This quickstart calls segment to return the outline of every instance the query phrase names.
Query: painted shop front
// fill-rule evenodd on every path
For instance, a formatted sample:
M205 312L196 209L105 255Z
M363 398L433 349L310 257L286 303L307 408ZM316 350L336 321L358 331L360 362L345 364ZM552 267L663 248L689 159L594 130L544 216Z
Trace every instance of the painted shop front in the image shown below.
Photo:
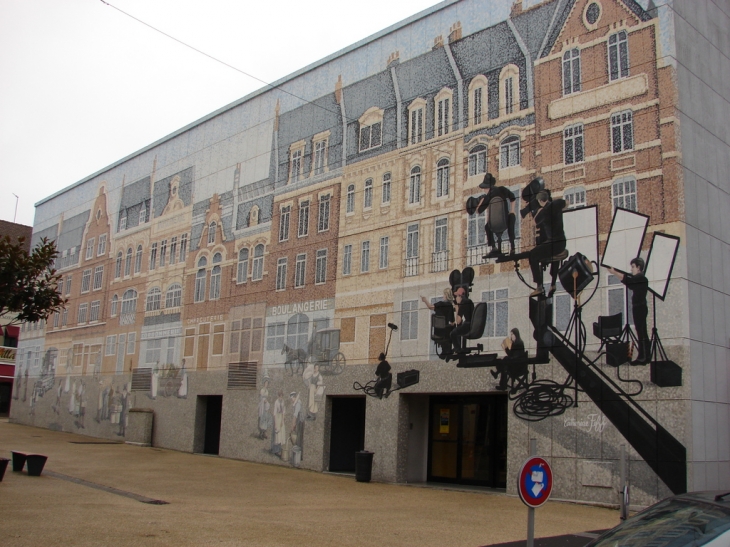
M18 344L11 421L110 439L128 439L129 410L148 407L154 414L153 446L318 471L353 472L356 450L373 451L373 479L396 482L442 482L482 486L515 494L515 477L533 439L555 473L554 498L617 505L622 453L626 454L633 505L644 505L675 492L730 486L730 452L727 324L730 288L722 272L730 257L730 240L721 207L730 208L730 191L698 147L724 162L730 153L705 127L688 90L699 84L727 100L727 90L682 69L677 46L693 48L700 28L714 45L711 25L675 26L673 7L644 0L457 0L431 9L276 84L244 98L38 203L33 243L46 236L58 241L66 309L36 328L24 328Z

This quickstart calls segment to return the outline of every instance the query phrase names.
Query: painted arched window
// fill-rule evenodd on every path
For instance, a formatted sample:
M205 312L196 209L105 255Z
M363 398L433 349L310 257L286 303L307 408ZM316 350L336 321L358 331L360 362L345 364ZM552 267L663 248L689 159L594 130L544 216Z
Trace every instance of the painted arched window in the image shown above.
M347 189L346 202L346 213L353 213L355 205L355 184L350 184Z
M128 289L123 295L122 300L122 304L121 313L126 314L135 313L136 309L138 295L136 290L132 289Z
M254 255L252 267L252 280L254 281L261 280L263 276L263 268L264 248L264 244L260 244L255 247L254 251Z
M372 208L373 188L373 180L368 178L365 182L364 197L364 201L363 203L364 209L368 209Z
M122 273L122 269L123 255L121 251L119 251L117 255L115 269L115 278L120 278Z
M421 170L419 166L416 166L411 169L409 181L409 203L413 204L420 203L420 192L421 174Z
M437 166L437 175L436 196L439 197L447 196L449 193L449 179L450 163L448 159L445 158L438 161Z
M131 273L132 259L132 249L130 246L127 251L125 260L124 275L128 277Z
M174 283L168 287L166 294L165 305L166 308L172 308L181 306L182 300L182 286L178 283Z
M221 268L220 263L222 260L222 256L220 253L216 253L213 257L212 263L214 264L211 274L210 287L209 296L210 300L216 300L220 298L221 280Z
M248 264L249 252L248 248L241 248L238 255L237 278L237 283L245 283L247 279L248 269Z
M114 294L112 298L111 303L110 315L113 317L117 315L118 311L118 304L119 300L118 295Z
M134 273L140 273L141 269L142 261L142 245L138 245L138 246L136 251Z
M145 311L148 312L160 310L161 306L161 292L159 288L153 287L147 294Z
M207 260L205 257L201 257L198 261L198 270L196 274L194 296L194 302L200 302L204 301L205 297L206 276L206 272L205 268L207 265Z

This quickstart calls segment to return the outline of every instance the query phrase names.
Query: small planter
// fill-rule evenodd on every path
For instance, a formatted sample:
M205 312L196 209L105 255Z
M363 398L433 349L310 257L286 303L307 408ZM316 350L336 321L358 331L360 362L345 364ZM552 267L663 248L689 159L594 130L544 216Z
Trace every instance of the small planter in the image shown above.
M47 460L47 456L38 454L29 454L27 456L28 476L40 476Z
M0 482L2 482L6 469L10 460L7 458L0 458Z
M22 472L26 462L27 454L20 452L12 451L12 464L13 462L12 468L13 472Z

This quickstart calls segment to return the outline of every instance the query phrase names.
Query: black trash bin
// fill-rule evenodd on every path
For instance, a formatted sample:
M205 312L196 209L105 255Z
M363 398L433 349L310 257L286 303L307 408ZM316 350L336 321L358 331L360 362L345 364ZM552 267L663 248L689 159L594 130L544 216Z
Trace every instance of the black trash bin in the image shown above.
M5 472L10 461L8 458L0 458L0 482L2 482Z
M26 463L27 454L20 452L12 451L12 462L13 472L22 472L23 469Z
M361 482L370 482L372 473L373 452L363 450L355 453L356 473L355 472L356 481Z

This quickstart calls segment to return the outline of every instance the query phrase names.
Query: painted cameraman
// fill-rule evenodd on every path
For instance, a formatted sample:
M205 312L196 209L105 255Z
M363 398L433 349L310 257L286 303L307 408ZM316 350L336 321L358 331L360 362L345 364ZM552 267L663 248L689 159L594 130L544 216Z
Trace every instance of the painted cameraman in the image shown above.
M515 231L516 217L512 210L512 204L516 199L512 192L504 186L497 186L494 176L488 172L478 187L489 190L486 194L479 197L475 212L479 214L487 210L485 228L487 240L490 250L483 258L486 259L501 256L501 237L506 227L508 234L511 254L515 253ZM495 232L498 239L495 245Z
M641 365L645 364L651 360L651 341L649 337L647 327L648 307L647 303L648 283L644 273L645 263L642 258L636 257L630 261L631 274L624 274L611 267L607 267L608 271L618 278L631 292L632 314L638 338L638 358L630 363L636 365Z
M552 200L548 190L540 190L535 197L538 207L537 211L533 213L536 226L536 245L529 253L529 262L534 282L538 286L530 295L531 297L544 294L543 277L543 263L550 263L551 286L548 295L549 297L555 292L560 258L566 258L566 239L563 222L563 211L566 206L565 200L561 199Z

